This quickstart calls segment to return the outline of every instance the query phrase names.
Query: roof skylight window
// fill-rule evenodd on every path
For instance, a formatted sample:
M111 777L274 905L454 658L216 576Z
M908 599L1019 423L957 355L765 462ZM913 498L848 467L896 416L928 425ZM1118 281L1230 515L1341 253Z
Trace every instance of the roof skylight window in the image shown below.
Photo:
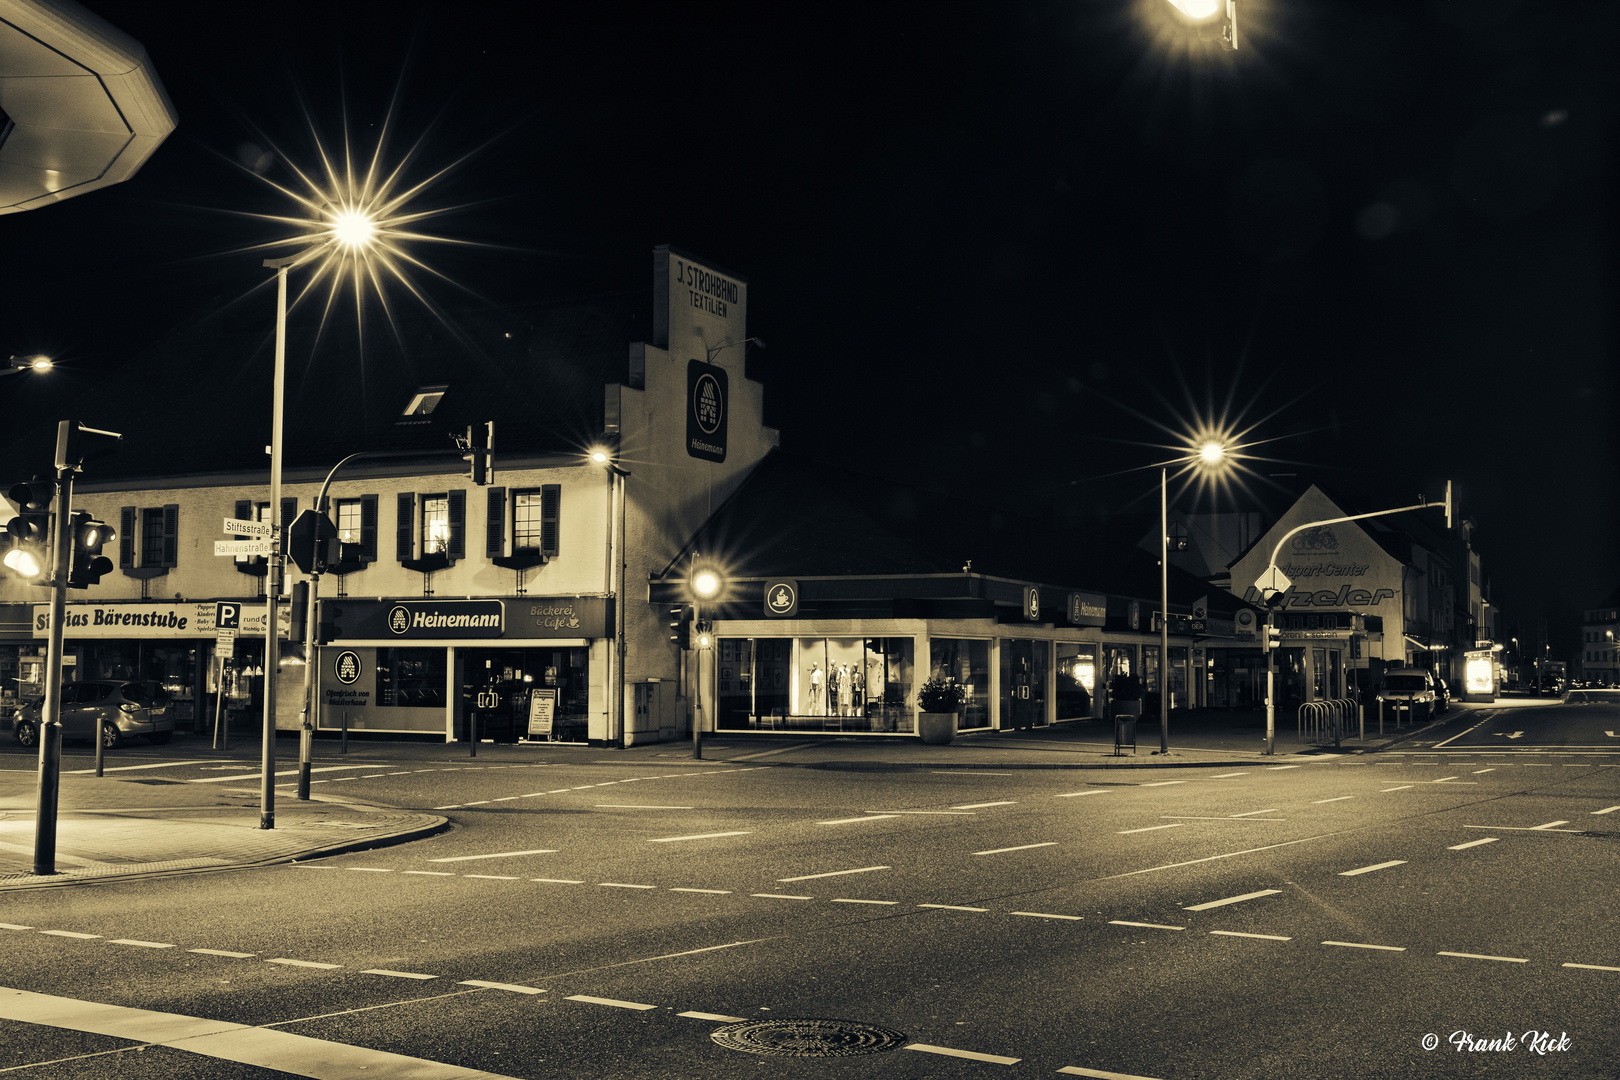
M410 400L401 415L408 417L427 416L433 412L443 397L448 385L421 386L416 393Z

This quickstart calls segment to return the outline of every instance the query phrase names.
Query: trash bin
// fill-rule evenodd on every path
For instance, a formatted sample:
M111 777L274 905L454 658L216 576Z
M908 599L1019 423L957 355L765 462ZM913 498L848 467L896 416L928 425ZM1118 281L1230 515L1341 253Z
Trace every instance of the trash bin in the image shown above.
M1136 750L1136 720L1134 716L1121 715L1115 717L1115 756L1120 755L1122 749L1128 746L1134 754Z

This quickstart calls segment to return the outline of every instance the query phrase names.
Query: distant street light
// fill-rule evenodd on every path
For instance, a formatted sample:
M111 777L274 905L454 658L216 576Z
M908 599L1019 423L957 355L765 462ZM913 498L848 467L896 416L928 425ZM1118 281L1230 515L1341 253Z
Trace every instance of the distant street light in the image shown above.
M1235 51L1238 47L1237 12L1237 0L1169 0L1170 4L1177 9L1196 30L1203 32L1218 32L1224 48Z
M0 370L0 376L18 374L25 371L33 371L39 373L47 372L54 367L54 362L50 357L43 355L25 356L21 357L13 355L9 357L5 368Z

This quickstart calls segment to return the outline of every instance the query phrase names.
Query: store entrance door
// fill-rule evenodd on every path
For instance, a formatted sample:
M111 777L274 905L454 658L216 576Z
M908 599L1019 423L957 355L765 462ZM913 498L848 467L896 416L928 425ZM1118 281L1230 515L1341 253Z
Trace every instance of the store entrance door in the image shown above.
M468 739L469 717L477 716L479 738L512 743L527 738L531 694L538 689L553 691L555 698L551 733L533 737L549 741L585 741L589 711L588 649L583 647L471 648L459 650L462 704L455 733L459 742Z

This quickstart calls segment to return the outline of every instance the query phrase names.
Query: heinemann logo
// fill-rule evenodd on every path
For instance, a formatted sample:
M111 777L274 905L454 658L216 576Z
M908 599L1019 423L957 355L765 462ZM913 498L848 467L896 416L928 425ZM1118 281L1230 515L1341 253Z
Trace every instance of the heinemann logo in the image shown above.
M499 603L481 602L466 608L429 606L420 607L397 604L389 609L386 620L387 629L396 636L412 636L436 633L448 633L476 631L492 631L498 636L503 628L503 609Z
M410 625L412 629L427 628L488 628L500 626L500 616L496 614L446 614L419 611L414 614Z

